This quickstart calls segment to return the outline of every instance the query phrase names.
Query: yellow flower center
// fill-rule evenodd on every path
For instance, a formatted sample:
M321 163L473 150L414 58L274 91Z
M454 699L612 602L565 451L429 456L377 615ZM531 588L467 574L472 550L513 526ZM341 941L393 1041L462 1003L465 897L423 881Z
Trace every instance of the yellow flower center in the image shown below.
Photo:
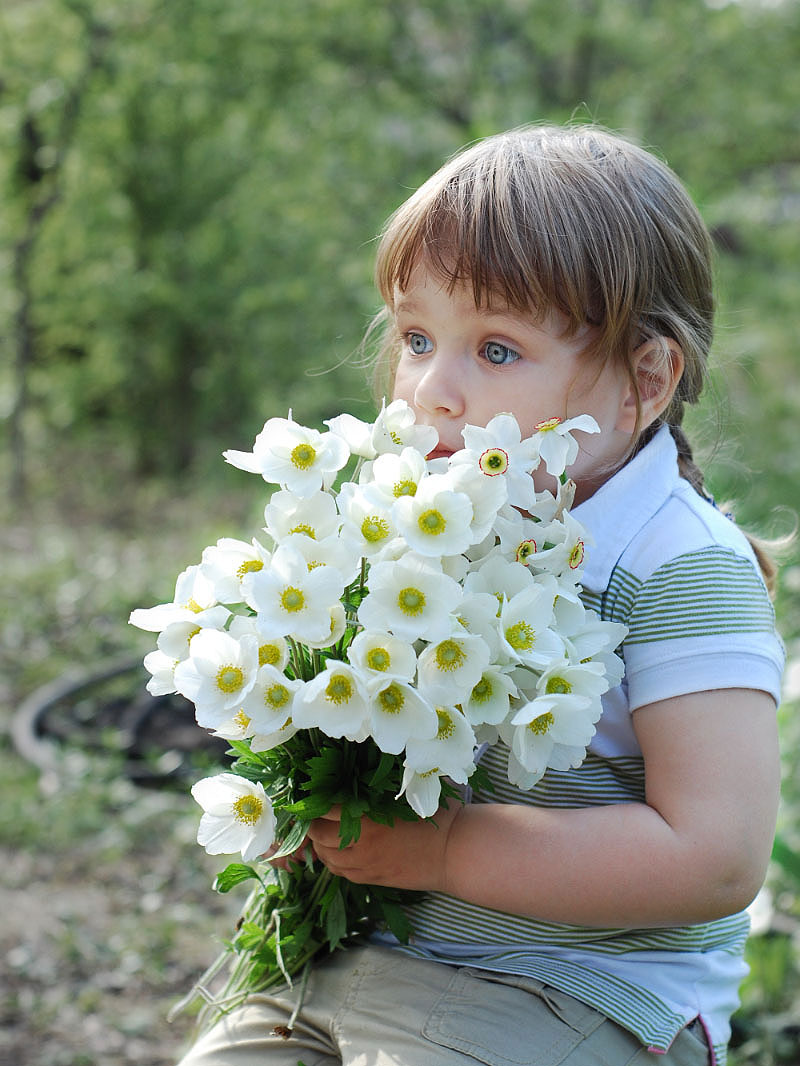
M424 594L420 589L413 587L406 587L399 592L398 597L398 606L405 614L413 616L418 615L422 612L425 606L426 599Z
M481 704L489 702L493 694L493 686L491 681L488 677L483 676L480 681L476 684L472 690L471 697L474 702Z
M526 651L531 649L535 642L535 633L532 627L526 621L522 620L507 628L505 635L506 639L509 645L516 651Z
M302 609L305 603L305 597L303 591L293 586L288 586L281 595L281 604L286 611L291 613L296 612Z
M390 438L394 444L399 446L403 444L402 440L395 430L390 430L388 434Z
M537 552L537 546L535 540L529 539L521 542L516 551L516 562L525 563L529 556Z
M452 714L448 711L442 708L437 708L438 728L436 738L438 740L446 740L452 738L455 733L455 723Z
M451 638L443 641L436 647L435 656L436 662L439 669L445 671L451 671L456 670L462 666L466 658L466 656L461 645Z
M290 695L288 688L279 682L276 682L264 691L264 699L265 705L275 710L279 709L284 706L289 701Z
M302 443L295 446L291 453L291 461L298 469L305 470L312 466L316 458L316 451L313 446L307 443Z
M194 613L201 613L204 609L194 598L190 598L186 605L187 609L188 609Z
M430 777L436 775L440 774L440 767L436 766L427 771L419 773L418 777L425 779Z
M218 689L224 693L228 694L232 694L238 691L242 686L244 679L244 674L241 668L231 665L223 665L219 670L217 674L216 681Z
M269 643L259 646L259 665L275 665L280 661L281 655L280 647L276 644L272 643Z
M302 534L312 539L316 539L316 533L312 526L305 523L300 523L289 530L289 534Z
M387 649L380 647L370 649L366 656L366 660L368 667L376 671L385 672L391 664L391 657Z
M538 736L545 735L554 723L554 717L552 712L546 712L533 720L527 727L531 732Z
M569 554L568 561L570 568L575 569L583 563L584 555L584 543L582 540L578 540L573 547Z
M361 534L367 542L373 544L385 539L389 535L390 529L388 522L384 519L377 515L372 515L364 518L361 527Z
M489 476L495 476L503 473L508 469L509 463L508 455L503 449L497 448L493 448L485 451L479 458L478 463L480 470L485 474Z
M248 573L253 572L257 572L263 569L264 563L260 560L255 559L251 560L247 560L241 563L237 570L237 576L241 579Z
M326 689L326 697L332 702L338 705L348 702L353 697L353 685L350 678L344 674L334 674L331 678Z
M420 514L418 521L418 526L421 532L426 535L437 536L441 534L445 531L447 523L445 518L439 510L434 508L429 508Z
M553 693L566 694L572 692L572 685L565 679L561 677L555 676L549 679L546 686L546 694L555 694Z
M247 730L251 721L250 717L246 715L243 709L239 709L233 720L236 725L243 731Z
M553 417L542 421L538 423L533 427L535 432L544 432L551 431L557 428L557 426L561 424L563 420L557 417Z
M412 479L402 479L393 485L393 495L397 498L404 496L412 496L416 495L417 485Z
M249 826L255 825L262 815L264 804L258 795L248 794L237 799L233 805L233 812L235 820Z
M396 714L401 711L405 701L405 696L398 684L394 683L379 693L378 700L381 710L389 714Z

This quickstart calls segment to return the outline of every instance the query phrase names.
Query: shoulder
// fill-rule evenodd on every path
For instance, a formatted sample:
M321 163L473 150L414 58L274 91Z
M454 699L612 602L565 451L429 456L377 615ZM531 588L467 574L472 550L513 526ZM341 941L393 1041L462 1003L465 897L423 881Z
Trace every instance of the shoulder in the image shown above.
M629 625L628 644L667 638L751 632L773 633L775 626L774 610L748 539L734 524L685 483L685 489L677 488L660 509L629 542L612 571L605 597L610 614Z

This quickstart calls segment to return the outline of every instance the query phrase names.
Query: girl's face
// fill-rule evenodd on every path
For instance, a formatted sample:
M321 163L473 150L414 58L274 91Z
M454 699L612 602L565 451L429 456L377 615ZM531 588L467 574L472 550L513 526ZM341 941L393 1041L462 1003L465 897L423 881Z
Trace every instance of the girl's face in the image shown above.
M600 369L581 354L589 334L563 338L560 319L554 314L538 325L515 309L477 309L469 284L459 284L450 293L447 283L421 265L416 268L406 289L395 293L393 316L403 342L394 382L393 399L404 399L416 412L417 422L437 428L440 444L431 456L447 455L464 446L460 431L467 424L483 427L498 412L514 414L524 437L529 436L538 422L557 416L563 419L580 414L591 414L601 427L600 434L575 433L581 449L577 460L568 472L577 483L576 501L588 498L622 462L630 446L635 416L635 399L626 371L608 362ZM541 470L534 475L538 489L553 488L553 481Z

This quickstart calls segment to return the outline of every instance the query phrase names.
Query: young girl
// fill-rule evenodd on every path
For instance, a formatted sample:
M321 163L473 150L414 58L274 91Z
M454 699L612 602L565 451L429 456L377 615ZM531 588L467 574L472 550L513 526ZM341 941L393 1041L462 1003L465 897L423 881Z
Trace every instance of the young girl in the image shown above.
M463 1066L723 1063L741 977L747 906L762 883L774 830L779 776L775 713L784 658L767 592L752 545L707 495L681 426L684 404L697 401L703 382L714 317L709 238L698 213L671 171L651 155L600 129L534 127L490 138L459 155L421 187L390 219L378 251L377 280L387 309L383 359L395 398L404 398L439 435L438 456L462 447L461 428L512 411L526 436L543 419L589 413L602 431L584 438L571 474L577 483L575 514L593 535L583 580L585 603L630 630L622 647L626 678L608 697L587 757L578 770L549 772L530 793L509 786L500 743L481 757L495 789L442 809L432 822L364 823L359 841L340 851L336 811L312 825L314 851L331 870L352 880L424 892L409 912L415 935L406 947L381 932L365 947L336 953L314 970L290 1038L283 1032L298 995L255 996L202 1039L182 1066L256 1065Z

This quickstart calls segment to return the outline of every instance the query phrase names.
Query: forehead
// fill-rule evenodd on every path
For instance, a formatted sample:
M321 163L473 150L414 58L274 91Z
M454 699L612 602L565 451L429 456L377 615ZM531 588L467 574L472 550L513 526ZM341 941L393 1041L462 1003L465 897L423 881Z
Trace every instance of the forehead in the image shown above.
M469 279L460 279L445 275L424 263L418 263L412 271L407 286L403 289L395 283L391 310L394 316L411 316L429 313L445 303L462 316L499 324L505 322L518 327L548 332L560 337L577 336L566 315L556 308L549 306L521 309L514 305L501 293L496 292L477 295ZM579 341L589 332L587 328L577 331Z

